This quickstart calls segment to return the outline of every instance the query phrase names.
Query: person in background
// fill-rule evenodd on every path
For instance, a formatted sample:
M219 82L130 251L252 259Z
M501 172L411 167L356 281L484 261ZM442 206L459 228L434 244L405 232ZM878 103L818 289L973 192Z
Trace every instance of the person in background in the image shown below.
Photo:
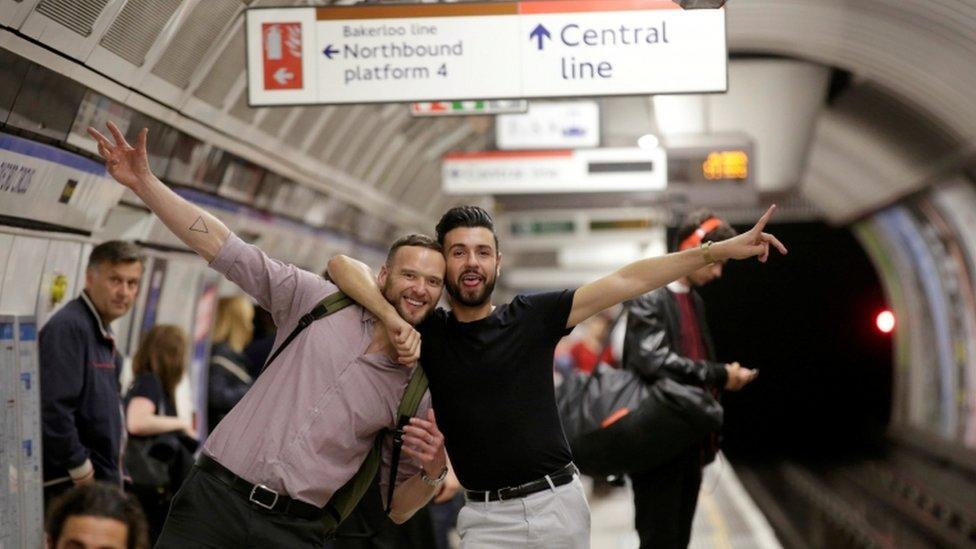
M182 328L172 325L157 325L147 333L133 359L133 382L125 398L126 425L131 441L169 433L184 434L190 441L181 442L180 437L169 437L169 454L173 456L170 469L170 485L162 490L133 488L142 505L149 523L151 539L156 540L164 523L170 500L182 482L185 470L189 467L195 445L191 441L196 439L197 433L189 422L178 417L175 396L176 387L186 373L187 337Z
M583 332L579 338L572 344L569 350L570 355L573 359L574 365L577 370L587 373L591 373L601 361L613 367L616 363L613 350L609 344L610 333L613 328L613 317L605 311L586 320L579 326Z
M623 356L624 368L634 370L649 384L663 377L718 392L723 389L737 391L756 378L758 371L743 368L737 363L728 364L717 362L705 317L703 302L695 290L721 277L725 259L704 266L669 284L627 302L627 326ZM668 463L631 476L635 506L635 522L642 548L683 548L688 546L704 465L713 460L717 449L717 439L709 439L695 445ZM679 252L726 241L736 236L736 232L726 223L705 209L689 214L678 228L673 248Z
M276 327L270 313L261 307L255 306L252 341L246 346L244 353L248 360L250 367L249 372L253 380L257 378L271 353L276 334Z
M122 355L117 351L110 323L129 312L137 295L144 265L141 250L134 244L122 241L109 241L96 246L91 252L86 270L84 290L78 298L68 303L49 319L39 333L39 358L42 425L44 496L46 504L54 497L78 484L102 480L121 485L122 477L121 459L124 431L121 406L119 378L122 366Z
M47 549L149 549L145 519L138 503L115 486L100 481L76 487L54 499L47 514L45 529Z
M254 328L253 322L255 311L250 299L243 295L221 298L218 302L215 326L213 332L213 344L209 366L207 412L208 432L212 432L221 419L237 404L253 383L250 360L244 353L244 349L251 341Z

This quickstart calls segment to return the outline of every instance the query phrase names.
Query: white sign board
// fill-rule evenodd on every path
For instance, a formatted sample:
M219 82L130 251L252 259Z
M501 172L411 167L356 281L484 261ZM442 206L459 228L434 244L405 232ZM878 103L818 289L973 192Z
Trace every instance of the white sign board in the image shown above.
M533 101L527 112L519 115L501 115L496 118L496 147L505 150L583 148L600 146L600 128L599 105L594 101L550 102Z
M444 156L442 167L443 191L449 194L518 194L661 191L667 187L667 161L664 149L618 148L595 149L548 151L498 151L450 153Z
M339 7L251 9L247 11L247 48L249 99L251 106L520 98L597 96L644 94L721 92L727 89L727 52L724 9L683 10L671 0L538 0L532 1Z
M108 177L104 165L67 151L0 132L0 215L34 220L92 232L102 226L109 211L119 200L126 189Z

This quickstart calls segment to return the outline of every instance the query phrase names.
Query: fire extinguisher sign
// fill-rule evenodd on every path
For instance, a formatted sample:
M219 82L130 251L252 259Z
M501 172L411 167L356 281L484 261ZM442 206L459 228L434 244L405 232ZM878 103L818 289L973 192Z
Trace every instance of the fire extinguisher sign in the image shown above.
M301 22L294 22L285 22L263 23L261 35L263 56L264 80L264 89L269 90L291 90L303 88L302 26Z

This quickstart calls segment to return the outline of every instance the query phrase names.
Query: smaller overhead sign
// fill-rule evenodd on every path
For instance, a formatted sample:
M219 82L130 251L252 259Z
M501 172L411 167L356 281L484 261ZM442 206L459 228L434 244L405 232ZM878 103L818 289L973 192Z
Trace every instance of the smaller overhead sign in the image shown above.
M450 153L444 156L442 164L443 190L449 194L521 194L664 191L667 184L667 161L664 149L620 148L546 151L495 151Z
M600 145L600 128L599 105L594 101L546 102L533 101L525 114L499 116L496 120L496 144L499 149L508 150L581 148L596 147Z
M530 107L527 100L487 100L485 101L450 101L428 102L416 102L411 104L411 115L420 117L429 116L485 115L511 113L524 113Z

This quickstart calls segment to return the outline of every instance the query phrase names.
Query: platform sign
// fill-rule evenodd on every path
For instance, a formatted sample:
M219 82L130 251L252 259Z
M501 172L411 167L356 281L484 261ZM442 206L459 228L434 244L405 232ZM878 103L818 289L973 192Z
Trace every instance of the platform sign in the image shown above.
M683 10L671 0L538 0L519 2L395 5L344 7L251 9L247 13L249 97L250 105L325 104L557 97L601 96L668 93L703 93L727 90L727 53L724 9ZM301 63L293 55L300 51Z
M620 148L541 151L504 151L454 152L444 155L442 163L442 180L444 192L448 194L530 194L563 193L642 192L663 191L667 185L667 158L664 149Z
M504 150L556 149L596 147L600 145L600 108L595 100L583 101L534 101L526 113L498 116L495 122L495 140L497 148Z

